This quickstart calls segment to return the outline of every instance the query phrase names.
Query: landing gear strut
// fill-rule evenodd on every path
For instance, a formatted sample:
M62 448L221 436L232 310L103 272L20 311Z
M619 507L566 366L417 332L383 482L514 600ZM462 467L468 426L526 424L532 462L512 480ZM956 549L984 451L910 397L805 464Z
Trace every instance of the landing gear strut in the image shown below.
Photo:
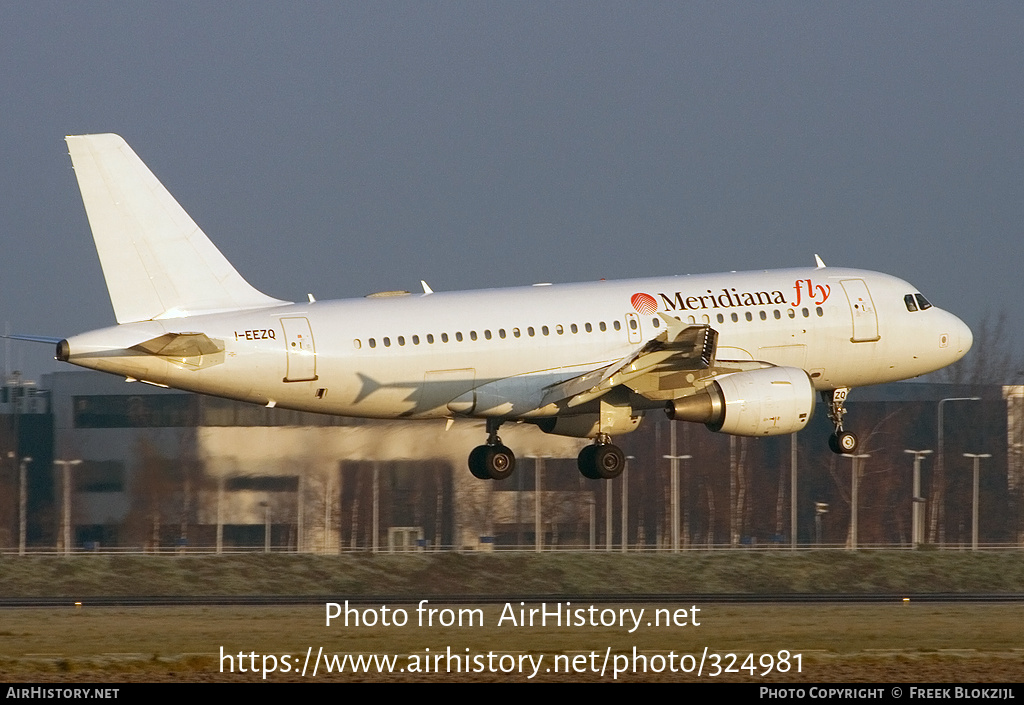
M502 480L508 478L513 472L515 468L515 456L509 448L503 445L496 432L501 424L501 420L495 419L487 419L486 424L488 435L487 441L485 445L478 446L470 453L468 461L470 472L479 479L487 479Z
M621 449L610 442L610 437L606 434L600 434L595 440L595 444L584 447L578 456L578 468L581 474L590 479L613 479L621 474L625 466L625 457Z
M830 392L822 390L821 394L826 406L828 418L834 423L835 431L829 436L829 447L835 454L852 454L857 450L858 442L857 436L851 432L843 431L843 418L846 413L844 403L850 388L839 388Z

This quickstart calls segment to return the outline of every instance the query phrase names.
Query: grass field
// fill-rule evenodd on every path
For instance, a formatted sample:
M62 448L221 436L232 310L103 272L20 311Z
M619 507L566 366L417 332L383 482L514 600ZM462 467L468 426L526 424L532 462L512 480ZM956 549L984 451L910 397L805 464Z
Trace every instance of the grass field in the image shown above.
M114 682L151 681L205 682L262 680L262 674L238 673L239 651L246 655L246 670L263 668L262 654L295 656L292 673L268 673L268 681L445 681L612 680L615 666L621 668L616 680L812 682L1014 682L1024 673L1024 654L1020 626L1024 621L1024 605L894 603L862 605L745 605L704 603L696 615L700 625L647 627L647 620L662 604L595 605L599 609L645 609L643 625L630 634L627 627L525 627L497 624L504 608L500 603L480 606L483 625L416 627L416 604L390 606L407 610L410 624L404 627L345 627L341 619L326 627L324 606L113 608L10 609L0 612L0 679L5 681ZM393 673L339 673L297 674L309 648L315 656L321 646L326 654L400 655ZM446 654L461 655L460 673L407 672L414 660L423 670L426 656ZM791 651L789 672L762 675L761 654L777 658L780 650ZM706 647L720 658L717 669L740 668L738 672L715 675L714 657L706 657L702 676L680 672L685 665L692 670ZM488 662L465 662L465 654L491 656L495 673L465 673ZM220 672L220 648L234 657L235 672ZM742 668L747 654L753 653L755 676ZM580 672L556 673L547 670L574 664ZM641 672L643 659L633 660L633 648L647 660L647 673ZM612 655L603 676L598 673L608 650ZM671 673L669 653L675 653L677 673ZM679 660L683 654L694 654L692 663ZM521 673L517 658L526 657ZM673 610L693 607L682 603Z
M251 681L263 674L239 673L239 653L246 654L246 670L263 667L262 655L274 655L279 670L268 674L269 681L311 681L312 666L299 675L307 654L398 656L391 672L326 673L322 660L315 680L372 681L443 681L611 680L618 666L617 680L799 682L1016 682L1024 671L1024 604L925 603L903 595L969 592L1024 593L1024 557L1021 553L915 552L825 552L811 553L722 551L676 555L495 554L487 555L442 554L334 556L258 555L226 557L93 556L0 558L0 597L57 596L67 599L67 607L0 609L0 679L7 682ZM406 626L325 625L325 605L292 606L115 608L92 606L89 597L120 595L330 595L330 601L377 596L409 616ZM419 626L418 600L457 595L499 596L512 593L527 595L526 609L572 601L587 622L643 609L637 626L626 613L626 624L523 626L506 618L504 604L465 605L481 624ZM715 601L714 594L808 593L843 594L870 592L892 594L891 602L872 604L733 604ZM652 626L656 609L689 610L692 600L671 605L630 602L601 603L601 596L702 594L699 613L686 612L686 625ZM381 618L380 603L358 605L363 615ZM222 672L221 647L234 658L235 672ZM787 673L767 668L786 650ZM436 601L427 607L459 609ZM444 655L441 666L426 659Z
M65 596L76 599L95 595L275 595L404 596L415 598L443 595L501 595L511 593L534 595L754 594L775 593L849 594L854 593L1024 593L1024 551L977 552L963 551L717 551L674 554L656 553L479 553L351 554L331 556L285 554L211 555L189 556L99 555L0 557L0 597Z

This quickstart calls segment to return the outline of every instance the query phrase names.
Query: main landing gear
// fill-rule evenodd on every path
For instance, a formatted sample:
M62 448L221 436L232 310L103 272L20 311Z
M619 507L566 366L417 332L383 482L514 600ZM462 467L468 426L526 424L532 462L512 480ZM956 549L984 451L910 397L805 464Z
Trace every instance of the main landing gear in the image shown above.
M581 474L590 479L612 479L619 476L623 472L625 465L625 457L621 449L610 442L610 437L606 434L600 434L596 439L595 444L584 447L578 456L578 468Z
M478 446L470 453L468 462L471 473L478 479L487 479L502 480L508 478L513 472L515 468L515 456L509 448L503 445L496 432L501 424L501 420L487 419L486 424L488 435L487 441L485 445Z
M846 413L844 403L850 388L839 388L830 392L822 390L821 394L826 406L828 418L834 423L835 431L829 437L829 447L835 454L853 454L858 448L858 438L854 433L843 431L843 418Z
M516 460L513 452L503 444L497 434L502 421L493 419L486 420L488 436L486 444L474 448L469 456L468 462L469 468L474 477L481 479L505 480L514 472ZM590 479L612 479L619 476L625 468L625 457L621 449L610 442L610 437L606 434L599 434L594 444L584 447L578 456L578 468L582 475Z

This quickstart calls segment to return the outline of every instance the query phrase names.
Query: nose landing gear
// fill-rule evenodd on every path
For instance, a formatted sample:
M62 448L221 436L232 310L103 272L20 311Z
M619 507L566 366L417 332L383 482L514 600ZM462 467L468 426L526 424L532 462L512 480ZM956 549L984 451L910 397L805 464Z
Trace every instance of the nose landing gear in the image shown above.
M836 454L852 454L856 452L859 442L857 436L851 432L843 431L843 419L846 413L845 400L849 392L849 388L839 388L830 392L822 390L821 394L826 406L828 418L834 423L835 431L829 437L829 447Z

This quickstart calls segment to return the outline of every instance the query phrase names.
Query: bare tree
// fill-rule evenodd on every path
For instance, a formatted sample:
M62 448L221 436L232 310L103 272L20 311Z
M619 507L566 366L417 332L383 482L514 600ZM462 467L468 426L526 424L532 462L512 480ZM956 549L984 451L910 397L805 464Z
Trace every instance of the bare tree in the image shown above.
M998 312L988 311L972 329L974 340L971 350L960 361L933 374L935 381L954 384L1007 384L1020 383L1024 373L1024 354L1016 347L1008 315L1005 309Z

